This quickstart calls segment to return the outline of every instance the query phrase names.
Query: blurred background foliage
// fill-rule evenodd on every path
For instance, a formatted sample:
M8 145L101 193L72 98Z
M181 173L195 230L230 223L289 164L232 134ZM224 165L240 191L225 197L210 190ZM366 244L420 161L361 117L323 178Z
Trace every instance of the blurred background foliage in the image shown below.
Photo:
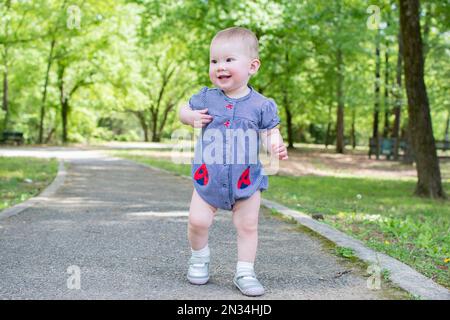
M373 129L375 101L379 100L380 132L390 136L395 116L393 110L398 100L401 104L401 127L406 128L407 120L405 86L397 86L399 17L398 4L394 1L378 0L380 28L368 28L375 14L369 10L370 2L359 0L324 1L288 0L213 1L209 0L131 0L0 0L0 65L1 89L0 129L24 132L26 143L58 144L64 142L90 142L102 140L137 141L160 141L170 137L174 129L183 126L177 120L177 109L204 85L211 86L208 75L210 40L218 30L233 26L242 26L253 30L260 40L261 70L251 81L254 88L277 102L282 120L282 132L290 144L300 142L334 144L336 135L336 109L340 100L344 108L345 139L347 143L366 145ZM450 68L449 32L450 6L448 1L429 0L421 4L421 25L425 51L425 80L428 88L435 139L443 140L448 129L450 102L448 97ZM379 78L375 76L377 61L379 61ZM379 93L374 90L378 81Z

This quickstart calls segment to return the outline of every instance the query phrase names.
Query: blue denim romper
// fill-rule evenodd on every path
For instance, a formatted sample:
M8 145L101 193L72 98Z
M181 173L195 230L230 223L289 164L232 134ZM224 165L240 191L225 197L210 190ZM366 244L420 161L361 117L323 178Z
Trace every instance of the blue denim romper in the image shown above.
M236 200L248 198L259 189L263 191L268 189L268 177L262 173L262 166L259 158L260 138L259 133L264 130L271 129L280 124L280 119L277 113L277 106L273 100L265 97L248 85L250 93L243 97L235 99L228 97L220 88L213 88L203 87L199 93L192 96L188 103L193 111L208 108L208 114L213 115L213 120L201 129L201 137L198 138L192 162L191 174L194 186L201 198L214 207L227 210L231 210ZM204 161L207 150L214 150L211 154L218 161ZM237 134L233 137L232 132L247 132L249 136L257 138L252 140L244 135ZM236 160L240 157L240 161Z

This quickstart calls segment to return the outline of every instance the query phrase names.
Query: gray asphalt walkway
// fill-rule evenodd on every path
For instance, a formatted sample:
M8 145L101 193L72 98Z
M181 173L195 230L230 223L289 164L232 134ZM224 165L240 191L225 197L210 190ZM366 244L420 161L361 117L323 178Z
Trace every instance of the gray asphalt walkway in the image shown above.
M236 259L236 234L231 221L231 212L219 211L210 233L210 246L212 251L211 280L206 286L189 285L185 277L190 250L186 235L188 207L193 187L188 180L156 170L142 168L129 162L102 157L72 157L67 165L68 171L64 185L48 200L11 217L0 220L0 299L244 299L234 286L232 280ZM401 297L394 289L369 290L361 269L332 254L316 237L294 230L293 226L270 216L266 210L262 210L259 230L260 238L256 270L268 293L260 299L385 299ZM81 289L69 289L66 282L71 275L66 270L73 265L79 267Z

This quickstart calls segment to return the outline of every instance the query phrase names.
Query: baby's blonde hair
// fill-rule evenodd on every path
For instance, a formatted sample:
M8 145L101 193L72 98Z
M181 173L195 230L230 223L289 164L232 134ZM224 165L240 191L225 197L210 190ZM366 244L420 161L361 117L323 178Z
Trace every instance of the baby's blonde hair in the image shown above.
M239 40L244 42L247 46L249 54L252 59L259 59L259 45L258 40L255 34L251 31L245 28L241 27L232 27L220 31L216 34L212 40L212 42L218 40Z

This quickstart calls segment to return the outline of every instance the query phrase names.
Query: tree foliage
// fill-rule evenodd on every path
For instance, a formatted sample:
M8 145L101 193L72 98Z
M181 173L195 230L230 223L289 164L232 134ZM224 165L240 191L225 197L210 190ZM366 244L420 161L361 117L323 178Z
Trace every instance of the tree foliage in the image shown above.
M33 1L3 0L0 4L0 67L2 107L0 111L0 129L23 131L28 142L57 143L68 141L86 142L96 139L137 140L157 141L169 137L172 131L181 125L176 119L177 109L203 85L211 86L208 76L208 57L210 40L218 30L237 25L252 29L259 37L262 68L250 82L256 89L277 102L282 118L282 132L292 146L294 142L335 143L337 132L337 107L342 106L344 142L366 145L372 133L374 100L375 40L379 33L381 62L381 93L390 92L388 100L381 99L380 129L386 118L392 129L394 118L394 93L402 97L401 127L406 128L407 118L404 86L396 93L396 64L398 52L399 12L397 2L379 1L380 21L388 23L384 29L372 30L368 26L375 12L368 11L369 3L361 0L318 1L260 0L186 0L182 1L144 0L99 1L91 0L37 0ZM450 111L449 88L449 5L447 1L429 0L421 6L421 21L425 50L425 81L427 85L435 138L443 141ZM383 77L387 69L390 78L385 83ZM384 60L386 53L389 59L387 65Z

